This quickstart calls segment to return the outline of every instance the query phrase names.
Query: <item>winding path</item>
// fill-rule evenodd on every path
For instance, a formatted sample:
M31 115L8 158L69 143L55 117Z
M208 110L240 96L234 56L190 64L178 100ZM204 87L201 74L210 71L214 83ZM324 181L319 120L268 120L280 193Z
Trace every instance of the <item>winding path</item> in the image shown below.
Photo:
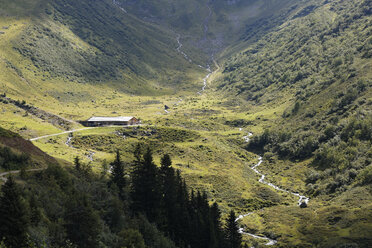
M5 183L7 180L6 176L7 176L11 174L16 174L20 173L21 170L12 170L14 171L9 171L1 173L0 174L0 180L4 181ZM45 168L36 168L34 169L30 169L26 170L26 172L41 171L47 169Z
M42 139L51 137L58 136L66 134L68 134L80 131L92 129L97 128L95 127L90 127L88 128L76 129L72 130L59 133L55 134L47 135L34 138L29 139L29 141L34 141Z
M81 131L93 129L99 128L101 127L88 127L86 128L76 129L68 131L66 131L59 133L48 135L37 137L29 139L29 141L34 141L46 138L63 135L65 134L69 134ZM142 126L145 124L139 124L137 125L118 126L103 126L105 127L120 128L118 127L124 128L128 128L133 127ZM69 141L70 142L72 140L67 140L66 143L67 146Z

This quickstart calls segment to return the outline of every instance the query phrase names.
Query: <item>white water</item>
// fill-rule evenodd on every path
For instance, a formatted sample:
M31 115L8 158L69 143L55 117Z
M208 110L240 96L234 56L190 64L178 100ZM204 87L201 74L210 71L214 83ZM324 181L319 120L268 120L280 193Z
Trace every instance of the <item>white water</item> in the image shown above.
M93 158L95 154L95 152L89 151L88 150L89 154L88 153L87 158L91 161L95 160Z
M183 100L184 99L180 98L179 99L174 105L174 106L178 106Z
M207 65L207 67L204 67L200 65L198 65L199 67L204 69L208 71L208 73L203 80L203 86L201 90L196 93L200 95L205 91L205 90L207 86L207 82L212 73L210 66L211 65ZM193 62L186 53L182 51L183 44L181 43L180 38L181 40L181 35L179 34L178 33L176 39L178 44L177 51L178 52L183 55L185 59L189 61L190 63L194 63Z
M125 13L129 13L122 7L121 7L119 3L115 0L113 0L113 4L117 6L119 9Z
M298 205L301 205L301 203L305 202L307 206L309 199L309 198L305 196L298 193L293 192L286 190L283 189L273 184L266 181L265 180L265 175L260 172L257 168L258 167L262 164L263 160L263 159L260 155L259 160L257 164L250 168L257 174L260 175L259 183L265 184L279 191L285 192L293 195L299 198L298 203ZM265 236L258 236L254 234L250 233L244 231L244 228L239 228L239 233L250 236L257 239L267 240L268 241L265 245L269 246L274 245L278 242ZM247 216L251 215L253 212L246 214L242 214L236 219L236 223L237 222ZM250 138L253 134L254 133L249 132L248 135L243 137L243 139L247 142L249 142Z
M301 195L298 193L292 192L281 188L273 184L266 181L265 182L265 178L266 176L259 171L257 169L258 165L259 167L263 161L262 157L259 157L259 162L251 168L257 174L261 176L261 177L259 180L259 182L267 185L279 191L285 192L293 195L299 198L298 203L298 205L301 205L302 202L305 202L307 205L309 201L309 198L303 195Z
M253 133L249 132L248 135L244 136L243 135L243 140L248 143L250 141L250 137L253 136ZM241 129L240 130L241 132Z
M200 95L205 91L209 77L212 75L212 71L209 64L205 67L198 65L199 67L204 69L207 70L208 74L203 78L203 85L201 90L196 93ZM207 36L209 28L208 26L209 22L210 19L212 15L212 11L211 7L207 4L207 7L209 11L208 15L205 19L203 24L204 30L204 40L207 41ZM179 34L177 34L177 38L176 39L178 44L177 51L184 56L184 58L190 62L191 63L193 62L186 53L182 51L183 44L181 42L181 35ZM214 58L213 54L211 58L214 63L217 64L214 59Z
M68 136L67 141L64 143L68 146L74 148L71 144L71 142L73 138L73 136Z
M193 62L188 56L186 53L181 50L181 49L183 46L183 45L180 40L181 39L181 35L179 34L178 34L176 39L178 44L177 51L178 52L183 55L185 59L189 61L191 63Z
M209 64L207 69L206 69L209 73L207 74L205 78L203 78L203 86L201 90L202 91L197 92L197 94L201 95L205 90L207 86L207 82L212 73Z
M239 228L239 233L246 235L248 235L254 238L259 239L265 240L268 242L264 245L271 246L269 245L274 245L278 242L277 241L269 238L265 236L258 236L254 234L245 232L244 229L245 228ZM254 213L252 212L247 214L242 215L238 215L240 216L235 220L237 222L245 217L250 215Z

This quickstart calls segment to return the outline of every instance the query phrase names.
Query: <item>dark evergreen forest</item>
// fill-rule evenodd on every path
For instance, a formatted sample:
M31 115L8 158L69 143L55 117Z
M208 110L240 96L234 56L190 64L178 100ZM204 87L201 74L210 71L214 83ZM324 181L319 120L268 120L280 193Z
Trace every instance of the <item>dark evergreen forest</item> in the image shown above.
M82 163L79 158L75 158L74 167L63 168L59 165L50 165L47 169L37 172L28 172L23 169L16 181L11 175L1 188L0 209L0 232L2 239L1 247L13 248L28 247L104 247L133 248L156 247L163 248L180 247L211 248L228 247L234 248L241 247L241 236L238 231L235 214L231 212L225 226L221 223L221 214L217 203L210 204L206 193L189 189L180 172L172 168L172 161L168 154L163 155L160 166L154 164L151 149L138 145L134 152L135 160L131 163L124 163L118 151L113 162L102 166L107 169L100 174L94 173L89 165ZM22 168L23 159L17 159L8 149L3 163L21 163L14 168Z

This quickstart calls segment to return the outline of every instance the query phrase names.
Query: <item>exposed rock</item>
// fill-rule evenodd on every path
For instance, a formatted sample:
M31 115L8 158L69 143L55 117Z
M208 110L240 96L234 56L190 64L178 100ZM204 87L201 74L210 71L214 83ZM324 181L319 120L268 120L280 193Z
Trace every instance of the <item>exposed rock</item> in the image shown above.
M300 206L299 204L300 208L307 208L307 204L304 200L303 202L301 202Z

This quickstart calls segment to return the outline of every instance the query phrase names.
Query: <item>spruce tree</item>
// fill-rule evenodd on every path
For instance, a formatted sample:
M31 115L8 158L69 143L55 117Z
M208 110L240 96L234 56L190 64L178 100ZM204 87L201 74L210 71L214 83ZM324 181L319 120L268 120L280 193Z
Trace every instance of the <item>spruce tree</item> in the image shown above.
M124 165L120 157L120 153L118 150L116 153L116 157L114 161L111 164L112 171L110 183L114 183L118 188L119 190L119 195L122 200L124 200L125 196L124 195L124 189L126 185L125 174L124 169Z
M234 211L232 209L228 217L225 230L226 246L228 248L241 248L242 240L242 236L239 232L239 228L237 223L236 220L236 216Z
M141 212L145 214L150 222L154 222L159 221L160 213L160 208L161 192L159 180L159 175L158 170L155 164L154 164L151 150L149 147L143 157L143 161L138 165L133 174L132 193L132 198L133 202L132 206L134 211Z
M171 165L172 164L170 156L166 153L161 159L160 177L161 191L161 209L162 211L161 216L163 221L160 225L161 229L167 233L172 237L174 237L175 219L177 217L175 213L176 195L176 181L175 172Z
M99 246L98 238L101 231L101 225L98 214L93 208L87 196L78 192L73 192L67 202L65 213L65 227L69 239L80 248L94 248Z
M101 178L104 178L107 174L107 173L109 170L109 166L105 158L102 163L102 167Z
M74 165L76 170L79 171L81 170L81 163L79 157L75 157L74 160Z
M216 202L211 206L210 211L210 235L211 235L209 247L214 248L221 247L221 248L225 247L224 244L223 227L222 229L220 218L221 220L221 213L219 209L218 205Z
M142 148L140 143L137 143L137 144L134 150L133 154L135 158L135 163L138 164L140 163L141 159L142 152Z
M164 154L161 159L161 168L164 170L166 170L170 168L172 163L171 159L169 155L170 154Z
M21 196L21 193L19 188L14 181L12 177L9 177L5 184L1 187L0 208L0 239L5 239L5 244L10 248L26 247L27 239L27 229L29 224L29 220L26 205L24 201Z
M176 238L176 244L181 247L187 246L191 241L195 237L192 235L194 230L191 226L190 208L189 195L188 195L186 186L183 182L179 170L177 170L175 179L176 199L176 203L174 208L175 214L177 218L173 220L175 225L174 234Z

